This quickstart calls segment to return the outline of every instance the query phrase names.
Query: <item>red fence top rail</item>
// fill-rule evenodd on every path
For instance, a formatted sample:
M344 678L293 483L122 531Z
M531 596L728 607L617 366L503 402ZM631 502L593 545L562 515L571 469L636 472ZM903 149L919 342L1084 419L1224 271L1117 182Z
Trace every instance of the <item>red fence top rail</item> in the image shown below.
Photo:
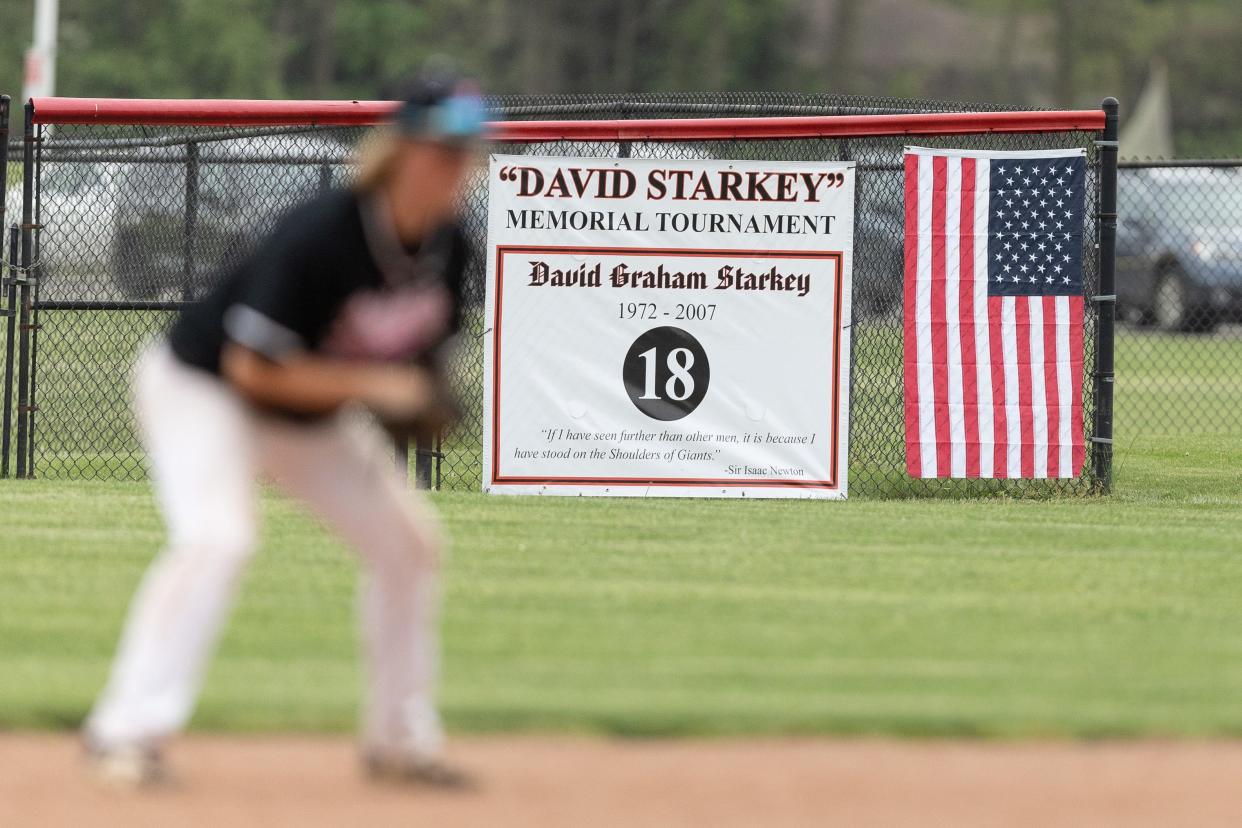
M42 124L273 126L319 125L332 126L369 125L383 122L397 105L393 101L323 101L215 100L211 99L179 100L46 97L32 98L34 123Z
M1056 111L771 117L594 121L511 121L494 123L493 139L512 142L567 140L659 140L760 139L999 133L1101 131L1104 126L1103 110Z
M874 136L1099 131L1105 126L1103 110L978 112L881 115L554 121L498 121L490 123L490 137L499 142L539 142L561 140L658 140L755 139ZM39 124L168 125L213 126L367 126L384 122L395 108L396 102L376 101L147 100L143 99L33 98L33 120Z

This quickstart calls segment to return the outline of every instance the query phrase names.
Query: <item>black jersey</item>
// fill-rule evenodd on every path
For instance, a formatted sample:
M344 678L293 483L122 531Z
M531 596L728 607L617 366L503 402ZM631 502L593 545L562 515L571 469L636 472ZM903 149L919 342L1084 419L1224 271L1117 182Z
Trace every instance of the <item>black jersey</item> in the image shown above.
M431 234L415 249L400 246L377 198L346 191L330 191L290 211L245 260L224 275L215 289L200 301L185 308L169 333L170 348L182 362L218 375L224 341L234 341L276 361L302 350L362 359L409 360L427 356L456 332L460 323L462 278L468 246L458 225L447 226Z

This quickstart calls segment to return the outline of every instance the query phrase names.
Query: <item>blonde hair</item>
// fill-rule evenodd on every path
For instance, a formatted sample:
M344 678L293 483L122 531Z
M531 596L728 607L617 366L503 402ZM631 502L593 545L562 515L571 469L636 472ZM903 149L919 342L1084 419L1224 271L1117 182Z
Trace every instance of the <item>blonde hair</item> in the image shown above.
M392 126L383 126L374 129L360 141L355 154L354 164L357 171L357 175L352 186L353 191L364 193L375 191L389 178L400 148L402 139Z

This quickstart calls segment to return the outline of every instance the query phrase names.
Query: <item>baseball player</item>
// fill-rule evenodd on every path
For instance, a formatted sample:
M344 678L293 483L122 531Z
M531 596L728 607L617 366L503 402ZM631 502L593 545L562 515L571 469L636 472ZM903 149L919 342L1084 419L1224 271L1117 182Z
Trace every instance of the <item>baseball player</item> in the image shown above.
M362 734L365 768L376 777L442 786L459 785L465 778L441 760L443 735L434 700L437 664L437 569L442 541L430 509L411 494L393 465L391 445L361 407L395 429L427 428L443 423L451 406L437 367L458 325L465 240L456 223L460 191L474 161L484 106L470 84L441 74L422 78L363 156L356 184L351 189L327 192L291 212L246 260L226 274L211 294L184 310L167 337L147 349L135 366L134 401L170 540L137 591L107 686L89 716L84 732L88 757L101 777L129 784L152 783L166 777L159 747L189 719L207 659L228 612L241 571L254 549L256 481L261 476L302 501L356 549L366 570L360 600L369 682Z

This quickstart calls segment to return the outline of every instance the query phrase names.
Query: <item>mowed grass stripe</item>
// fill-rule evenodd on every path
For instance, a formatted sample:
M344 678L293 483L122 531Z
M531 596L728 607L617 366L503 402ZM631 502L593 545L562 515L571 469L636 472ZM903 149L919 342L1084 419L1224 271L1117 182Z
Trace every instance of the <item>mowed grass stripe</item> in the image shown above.
M490 498L468 493L434 495L455 542L447 568L445 710L454 730L551 729L645 735L740 733L883 733L904 735L1059 736L1242 735L1242 555L1242 455L1236 440L1207 438L1192 443L1151 437L1152 449L1132 452L1118 473L1118 494L1108 498L864 501L842 503ZM163 536L149 489L144 484L35 481L0 485L0 727L68 727L80 720L104 677L127 600ZM356 568L344 549L293 504L268 494L264 538L206 686L195 727L228 730L351 730L361 684L353 614Z

